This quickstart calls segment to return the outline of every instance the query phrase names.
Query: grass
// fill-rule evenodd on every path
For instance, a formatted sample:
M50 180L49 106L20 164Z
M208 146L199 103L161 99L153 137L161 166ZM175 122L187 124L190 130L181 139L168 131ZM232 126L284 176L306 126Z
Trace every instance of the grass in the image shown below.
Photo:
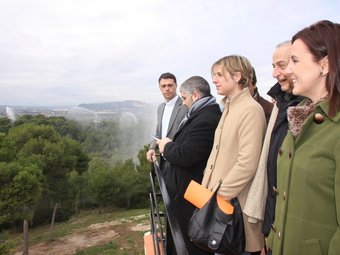
M118 254L119 251L116 242L110 242L110 243L103 245L99 246L95 246L85 249L79 250L74 254L77 255L95 255L100 254L105 255Z
M121 210L105 209L100 215L97 210L84 211L65 222L57 223L55 227L54 237L57 239L72 233L81 231L92 224L110 222L115 220L122 223L114 227L119 234L119 237L113 241L105 244L77 250L76 255L88 255L101 254L105 255L109 254L126 255L124 254L135 255L144 254L143 249L143 236L144 232L138 231L131 231L131 226L134 226L140 223L144 223L148 222L149 216L148 217L149 209ZM44 242L48 242L50 231L50 225L42 226L29 230L29 245L31 246L38 243ZM9 245L12 250L22 245L22 233L9 233ZM146 215L141 217L136 217L134 216Z

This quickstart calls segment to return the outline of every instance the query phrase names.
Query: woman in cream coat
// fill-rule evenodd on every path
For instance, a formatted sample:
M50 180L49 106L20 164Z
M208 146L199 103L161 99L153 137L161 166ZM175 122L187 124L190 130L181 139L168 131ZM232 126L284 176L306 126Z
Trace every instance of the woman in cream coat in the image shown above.
M259 104L253 99L249 91L248 86L252 78L252 66L247 58L240 56L232 55L222 58L213 64L212 69L213 82L216 86L217 94L226 96L221 100L224 106L224 110L218 126L215 132L214 143L213 148L209 157L202 182L202 185L214 191L220 179L224 180L223 181L220 188L218 194L228 201L237 196L243 209L250 186L258 165L261 149L265 131L265 118L263 110ZM244 214L244 222L246 241L246 251L254 255L259 254L264 245L264 236L261 231L262 227L262 223L252 223L248 222L248 217Z

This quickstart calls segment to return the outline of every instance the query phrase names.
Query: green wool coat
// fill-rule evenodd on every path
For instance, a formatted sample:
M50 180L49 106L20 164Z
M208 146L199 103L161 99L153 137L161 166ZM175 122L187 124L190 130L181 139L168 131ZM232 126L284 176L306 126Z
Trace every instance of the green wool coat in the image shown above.
M298 137L294 138L291 131L289 131L279 152L277 174L277 187L272 187L277 194L276 213L274 224L268 240L268 245L273 251L273 255L340 255L340 249L340 135L340 111L333 117L328 116L328 101L323 101L316 108L305 120L302 128ZM315 116L321 116L315 113L322 113L323 119L322 123L317 123Z

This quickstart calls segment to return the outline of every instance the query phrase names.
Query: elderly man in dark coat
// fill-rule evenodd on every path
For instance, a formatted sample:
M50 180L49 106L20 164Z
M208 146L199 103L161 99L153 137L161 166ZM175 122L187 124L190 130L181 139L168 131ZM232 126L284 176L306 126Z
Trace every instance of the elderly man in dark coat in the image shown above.
M211 151L214 139L214 133L219 121L221 114L220 108L215 99L211 94L209 83L203 78L199 76L193 76L184 82L180 88L180 93L184 104L189 110L186 116L183 120L173 140L167 138L156 141L161 153L165 160L164 169L167 172L165 181L171 201L171 208L173 211L176 219L180 226L184 239L189 254L202 255L209 254L196 247L189 239L187 232L187 224L195 208L194 206L184 199L184 192L192 179L200 183L203 177L203 170L205 169L206 163ZM168 234L167 245L167 254L176 254L175 248L169 235Z

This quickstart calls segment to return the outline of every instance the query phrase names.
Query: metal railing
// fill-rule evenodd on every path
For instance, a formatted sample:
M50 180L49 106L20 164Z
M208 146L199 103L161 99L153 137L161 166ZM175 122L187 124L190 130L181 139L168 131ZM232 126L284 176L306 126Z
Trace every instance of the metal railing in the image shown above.
M149 195L150 199L150 212L151 232L153 239L154 255L166 255L166 246L164 230L164 226L168 224L170 229L177 254L182 255L189 255L183 237L181 230L172 210L170 205L171 201L160 169L158 161L154 161L153 165L154 173L152 170L150 173L151 191ZM161 213L158 203L159 199L157 198L161 198L165 209L165 213ZM160 193L156 191L155 180L157 180L158 186Z

